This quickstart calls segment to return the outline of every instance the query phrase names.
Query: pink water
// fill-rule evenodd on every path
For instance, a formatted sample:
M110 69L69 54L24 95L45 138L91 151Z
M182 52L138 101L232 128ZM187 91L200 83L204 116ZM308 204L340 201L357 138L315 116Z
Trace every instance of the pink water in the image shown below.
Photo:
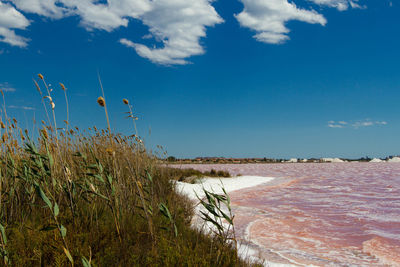
M301 265L332 266L400 266L400 163L329 163L325 164L238 164L210 165L183 165L201 170L227 170L233 175L253 175L277 177L272 183L233 192L231 196L236 216L235 221L240 239L246 240L252 246L256 246L261 252L260 256L271 261Z

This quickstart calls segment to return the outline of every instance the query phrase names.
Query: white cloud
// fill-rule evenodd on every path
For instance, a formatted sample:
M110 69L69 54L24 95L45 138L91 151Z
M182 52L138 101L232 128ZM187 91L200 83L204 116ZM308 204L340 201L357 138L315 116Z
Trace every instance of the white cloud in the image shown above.
M58 18L62 18L68 11L68 10L55 0L11 0L19 10L29 13L33 13L47 17L58 19Z
M151 10L139 16L143 23L148 26L151 34L157 40L162 42L163 47L159 48L151 48L142 44L132 42L126 39L121 39L119 42L127 46L134 48L139 55L150 60L155 63L162 64L187 64L186 58L196 55L200 55L204 53L204 49L200 44L200 38L206 37L206 28L223 22L223 21L212 6L208 0L161 0L152 2Z
M373 122L369 121L357 121L359 122L355 122L355 123L351 125L355 128L366 127L373 126L374 124Z
M14 87L9 84L10 83L4 82L6 83L0 83L0 89L4 92L14 92L17 90Z
M336 8L340 11L344 11L348 9L349 7L356 8L363 8L357 2L359 1L357 0L314 0L309 0L319 5L324 5L330 7Z
M14 46L24 47L27 45L28 39L17 35L13 29L25 29L31 23L26 19L24 15L18 11L12 6L9 4L0 2L0 42L7 43Z
M19 106L11 105L7 107L9 108L16 109L31 110L35 110L35 109L34 107L26 106Z
M293 3L290 3L286 0L240 0L244 6L244 10L235 16L241 25L241 26L249 28L256 31L255 39L262 42L274 44L282 43L288 40L289 36L287 35L290 31L285 25L288 21L295 20L313 24L325 25L327 22L325 18L320 14L313 10L307 10L299 8Z
M369 127L379 125L385 125L389 124L385 121L372 121L368 119L364 120L356 121L351 122L341 121L336 122L331 120L332 121L328 121L328 127L333 128L342 128L351 127L355 129L357 129L363 127Z
M80 20L80 25L89 30L102 30L110 32L122 27L128 27L130 21L136 20L140 21L149 28L149 34L145 35L145 39L154 39L155 44L151 46L147 45L152 40L146 40L144 44L137 41L129 40L128 36L119 40L121 44L134 49L140 56L146 58L155 63L168 65L177 64L187 64L189 57L206 53L200 39L206 37L206 28L224 22L212 5L214 0L0 0L0 41L15 46L23 47L27 45L28 39L16 34L15 29L24 30L31 24L21 12L36 14L45 18L60 19L69 16L77 16ZM261 42L277 44L282 43L289 39L288 33L291 31L286 27L286 23L292 20L302 21L307 23L325 25L327 22L323 15L313 10L309 10L297 7L294 3L287 0L239 0L244 4L244 10L235 16L241 25L257 32L254 37ZM308 0L319 5L334 7L340 10L345 10L350 6L357 7L358 0Z
M206 37L206 28L224 22L211 4L212 0L111 0L100 2L96 0L10 0L19 10L40 15L46 17L57 19L67 16L79 16L81 25L88 30L100 29L110 32L120 27L127 27L130 20L137 19L147 26L152 37L157 41L161 43L162 47L153 48L142 44L132 42L125 38L121 39L120 43L133 48L141 56L159 64L184 64L188 63L186 59L191 56L204 54L204 49L200 43L200 38ZM0 36L8 37L2 40L12 45L25 46L28 40L18 36L10 29L15 28L24 29L29 25L29 21L11 5L1 3L0 11L2 15L0 19ZM5 9L18 17L18 21L13 21L11 16L4 16ZM4 27L2 23L9 23ZM24 23L15 23L20 21Z
M88 0L59 0L75 15L80 16L81 20L81 25L89 30L95 29L99 29L104 30L109 32L121 26L128 27L128 19L118 14L112 9L108 3L107 4L95 3L98 1Z
M340 124L328 123L328 127L333 128L344 128L344 126Z

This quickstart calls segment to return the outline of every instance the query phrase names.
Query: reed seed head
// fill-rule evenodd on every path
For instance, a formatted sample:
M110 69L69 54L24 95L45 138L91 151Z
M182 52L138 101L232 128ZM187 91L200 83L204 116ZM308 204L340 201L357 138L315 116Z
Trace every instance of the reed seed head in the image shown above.
M129 105L129 101L127 99L123 99L123 103L127 105Z
M114 152L112 148L107 148L106 151L110 156L112 156Z
M41 131L44 138L47 139L48 139L48 133L46 129L44 127Z
M1 121L0 122L1 128L4 129L6 128L5 124Z
M42 81L44 78L42 74L38 74L38 76Z
M66 91L66 88L63 83L59 83L61 87L62 90L65 91Z
M97 102L100 106L104 107L105 105L105 99L104 98L100 96L99 98L98 96Z

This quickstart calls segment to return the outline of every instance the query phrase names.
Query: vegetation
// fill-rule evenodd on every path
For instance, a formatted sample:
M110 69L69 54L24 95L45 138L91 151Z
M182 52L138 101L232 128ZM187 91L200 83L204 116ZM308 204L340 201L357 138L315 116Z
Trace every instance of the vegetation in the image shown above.
M212 170L203 172L192 168L185 168L181 169L177 168L172 168L166 167L172 177L172 179L180 181L191 182L196 182L197 179L204 177L230 177L230 173L226 171L222 171L222 170L217 171L213 169Z
M194 206L189 200L175 192L172 180L178 176L182 177L193 171L165 168L156 157L147 151L138 135L134 124L135 134L127 136L111 132L104 93L97 101L105 112L108 130L99 130L95 127L83 132L76 128L70 128L68 118L63 128L57 128L55 103L43 76L39 75L40 82L45 89L45 94L37 81L35 85L41 96L45 113L48 121L41 124L38 138L33 140L27 130L20 129L17 121L7 116L5 101L3 107L1 125L0 198L0 265L11 266L183 266L246 266L247 262L237 259L236 244L225 237L200 232L190 226ZM214 204L229 203L226 196L211 195ZM135 123L136 118L128 100L124 99L122 103L128 106L128 117ZM223 173L213 172L206 175L230 175ZM65 85L60 84L68 102ZM233 219L231 213L228 218Z

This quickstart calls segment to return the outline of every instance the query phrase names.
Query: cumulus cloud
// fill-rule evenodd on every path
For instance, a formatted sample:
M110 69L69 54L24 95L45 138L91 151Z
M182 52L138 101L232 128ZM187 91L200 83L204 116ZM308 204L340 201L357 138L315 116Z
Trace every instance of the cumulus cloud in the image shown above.
M120 43L133 48L141 56L159 64L184 64L188 63L186 59L191 56L204 54L204 49L200 43L200 39L206 36L206 28L224 22L211 4L212 0L110 0L101 2L96 0L10 0L16 8L24 12L31 13L54 19L70 16L79 16L81 25L88 30L100 29L110 32L120 27L127 27L131 19L141 20L144 25L149 27L150 36L162 45L156 48L133 42L125 38L121 39ZM4 4L0 1L0 36L4 37L3 41L15 46L26 46L28 40L15 34L11 29L15 28L24 29L29 25L29 21L10 4Z
M348 9L349 7L354 8L363 8L357 2L359 1L357 0L314 0L310 0L316 4L335 8L339 10L340 11L344 11Z
M81 26L90 31L95 30L113 31L121 27L128 27L131 20L138 20L148 27L150 33L145 35L146 43L130 39L128 35L119 40L120 43L135 50L137 54L155 63L168 65L177 64L188 64L188 57L204 54L205 52L200 39L206 37L206 29L224 22L212 5L214 0L0 0L0 41L15 46L23 47L27 45L28 39L16 34L15 30L24 30L32 23L20 12L35 14L45 18L58 19L70 16L79 16ZM262 42L276 44L282 43L289 39L288 33L291 31L286 27L286 23L293 20L314 24L326 25L326 20L323 15L315 11L297 7L294 3L287 0L240 0L244 6L243 12L235 15L241 26L249 28L256 32L254 38ZM340 10L358 6L358 0L309 0L315 4L335 7ZM153 40L155 44L148 45Z
M0 42L7 43L14 46L24 47L27 45L28 39L18 35L15 33L14 29L19 29L23 30L31 24L26 17L12 6L9 4L0 2Z
M68 11L68 10L55 0L11 0L19 10L29 13L33 13L47 17L58 19L58 18L62 18Z
M313 24L325 25L327 22L325 18L320 14L313 10L309 10L298 8L294 3L290 3L286 0L270 0L266 1L262 0L241 0L244 6L243 11L235 16L241 26L249 28L256 31L255 39L265 43L278 44L287 41L289 38L288 34L290 31L285 25L288 21L295 20Z
M366 120L355 121L351 122L341 121L334 122L336 121L328 121L328 127L331 128L346 128L351 127L355 129L357 129L363 127L367 127L383 125L387 125L387 122L385 121L372 121L368 119Z
M161 0L152 2L151 10L138 17L148 26L151 34L157 40L162 41L163 47L159 48L151 48L142 44L132 42L126 39L121 39L120 43L130 47L134 48L139 55L159 64L187 64L186 58L195 55L200 55L204 53L204 49L200 44L199 39L206 36L206 28L223 22L222 18L219 16L208 0Z

